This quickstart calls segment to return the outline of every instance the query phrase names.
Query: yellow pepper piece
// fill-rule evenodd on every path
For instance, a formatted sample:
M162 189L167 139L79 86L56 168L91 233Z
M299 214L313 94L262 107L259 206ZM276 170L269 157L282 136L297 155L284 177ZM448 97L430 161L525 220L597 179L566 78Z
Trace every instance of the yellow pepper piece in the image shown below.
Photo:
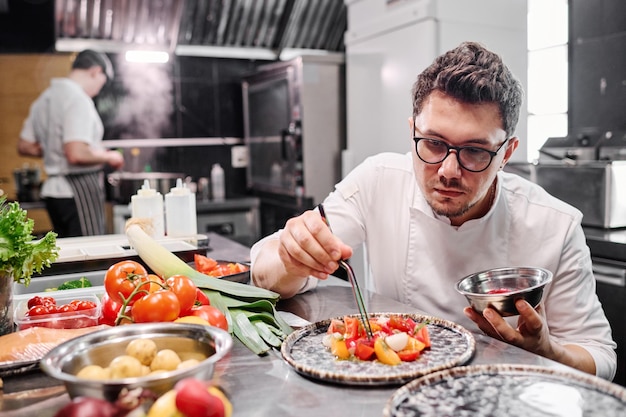
M405 348L407 350L416 350L421 352L421 351L425 349L425 344L417 339L413 337L409 337L407 345Z
M376 338L374 345L374 350L377 358L381 363L389 365L397 365L402 362L400 358L395 351L390 348L384 340L383 338Z
M331 353L339 359L347 359L351 357L344 339L333 337L331 341Z

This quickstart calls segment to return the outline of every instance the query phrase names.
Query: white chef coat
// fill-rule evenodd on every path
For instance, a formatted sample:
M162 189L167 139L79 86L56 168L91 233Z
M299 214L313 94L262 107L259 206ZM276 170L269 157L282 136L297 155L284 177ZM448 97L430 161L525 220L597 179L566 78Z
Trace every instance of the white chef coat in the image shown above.
M64 198L70 198L74 196L72 188L64 175L91 172L101 169L102 165L70 165L64 153L63 146L68 141L81 141L87 143L94 149L102 149L101 143L104 131L103 124L92 99L85 92L78 83L68 78L56 78L51 80L51 86L43 92L31 106L29 114L23 125L20 137L28 142L39 142L43 149L44 169L48 177L42 186L41 197Z
M478 327L464 316L462 309L469 304L455 289L456 281L467 275L495 267L526 266L542 267L554 272L553 282L545 288L543 302L551 337L562 344L573 343L585 347L595 360L597 375L610 380L616 372L616 355L610 327L596 294L590 254L581 225L582 214L579 210L551 196L539 186L513 174L499 172L494 205L484 217L468 221L458 227L452 226L448 218L435 215L423 196L414 176L411 154L384 153L369 158L351 172L324 201L324 207L335 234L354 249L364 244L370 269L366 284L369 290L411 305L429 314L453 321L475 331ZM251 252L252 266L264 239L253 247ZM312 289L318 281L310 276L302 291ZM276 233L265 239L278 238Z

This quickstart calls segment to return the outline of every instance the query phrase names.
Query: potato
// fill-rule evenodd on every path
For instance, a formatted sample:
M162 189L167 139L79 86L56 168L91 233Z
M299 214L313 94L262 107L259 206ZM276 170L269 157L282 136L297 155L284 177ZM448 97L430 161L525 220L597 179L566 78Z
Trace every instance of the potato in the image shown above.
M176 369L181 362L181 360L177 353L170 349L165 349L158 351L156 355L150 365L151 371L163 370L168 371Z
M157 353L157 345L153 340L149 339L135 339L128 344L126 348L126 354L133 357L137 358L143 365L149 366L153 360Z
M110 378L110 370L107 368L103 368L97 365L89 365L82 368L76 375L77 377L86 379L95 380L105 380Z
M109 365L109 369L111 374L111 379L127 378L134 377L139 377L143 375L143 367L140 361L136 358L132 356L126 355L122 355L113 359Z
M196 366L201 362L196 359L187 359L189 360L182 361L177 367L177 369L182 369L191 368Z

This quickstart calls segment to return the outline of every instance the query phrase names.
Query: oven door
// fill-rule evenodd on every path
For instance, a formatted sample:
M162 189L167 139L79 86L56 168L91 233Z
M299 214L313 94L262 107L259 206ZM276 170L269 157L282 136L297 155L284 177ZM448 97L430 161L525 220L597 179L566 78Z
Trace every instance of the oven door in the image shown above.
M259 72L244 79L242 83L244 114L244 127L245 141L249 154L249 161L247 171L247 185L251 190L296 197L301 180L301 133L298 84L298 70L296 64L281 64Z

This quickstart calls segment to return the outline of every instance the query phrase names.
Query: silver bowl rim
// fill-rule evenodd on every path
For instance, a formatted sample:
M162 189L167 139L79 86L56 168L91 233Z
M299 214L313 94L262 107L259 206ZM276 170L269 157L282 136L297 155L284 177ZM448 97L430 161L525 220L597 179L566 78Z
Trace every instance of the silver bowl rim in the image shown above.
M141 323L127 324L94 331L63 342L46 353L40 362L40 368L48 375L62 381L67 384L80 384L93 387L99 387L106 386L112 388L127 386L136 386L140 384L155 384L173 378L181 379L188 376L193 376L197 371L197 367L213 365L229 353L233 344L232 336L226 331L216 327L192 323L158 323ZM68 362L70 357L75 356L73 346L79 343L90 343L94 346L119 337L138 336L146 337L152 334L159 337L178 336L173 330L203 331L208 333L214 339L216 346L216 352L202 361L195 367L180 369L159 373L151 376L147 376L109 380L92 380L78 377L62 370L64 364ZM137 329L138 325L143 329Z
M525 266L523 267L507 267L493 268L470 274L458 280L455 286L457 291L467 297L468 296L474 298L505 298L511 295L516 295L531 292L539 288L542 288L552 282L553 274L550 270L540 267ZM504 293L493 294L479 293L462 290L461 285L466 279L488 273L504 273L506 272L511 273L515 271L520 271L522 270L530 270L539 271L547 277L541 282L533 286L525 288Z

